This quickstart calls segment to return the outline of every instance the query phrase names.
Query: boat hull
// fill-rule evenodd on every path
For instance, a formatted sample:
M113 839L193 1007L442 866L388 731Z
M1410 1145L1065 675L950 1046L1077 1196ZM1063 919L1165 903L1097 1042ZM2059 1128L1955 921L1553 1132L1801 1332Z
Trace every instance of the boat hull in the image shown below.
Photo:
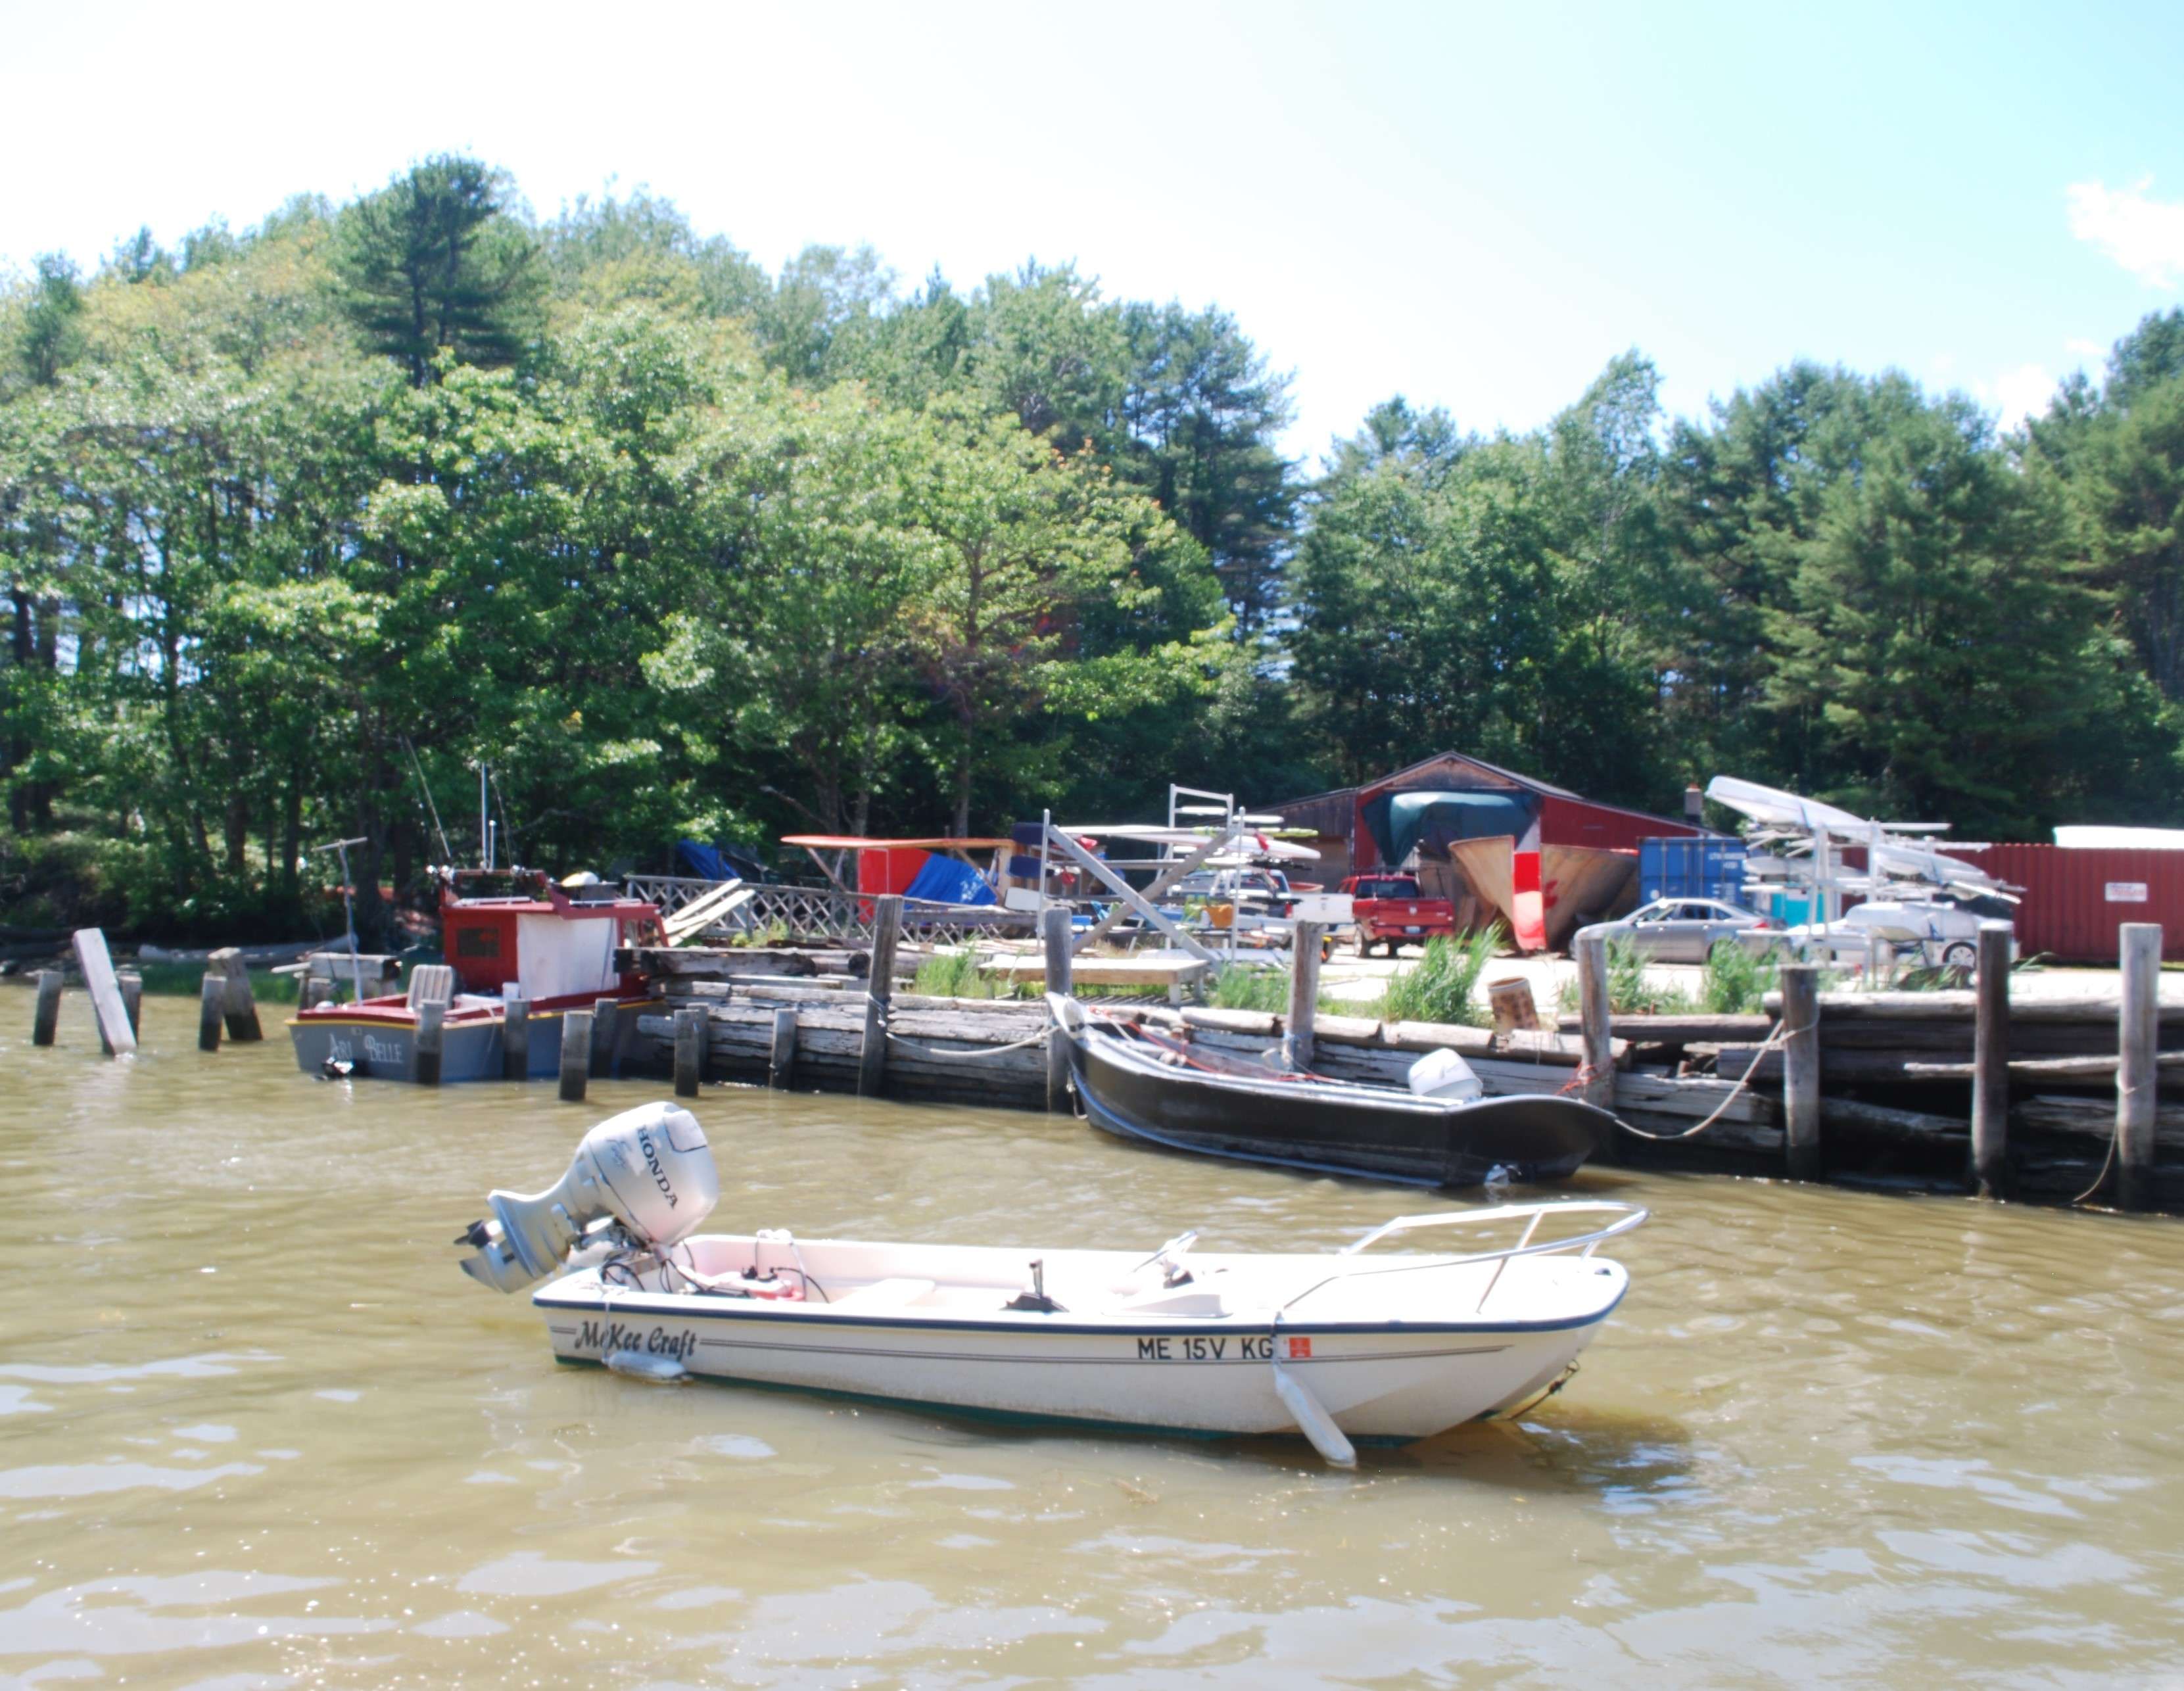
M405 1008L382 1011L370 1001L363 1007L336 1006L298 1014L287 1023L298 1068L308 1074L323 1074L329 1063L346 1064L352 1077L415 1082L417 1078L415 1017ZM503 1016L498 1009L453 1015L443 1024L441 1084L504 1079ZM527 1075L532 1078L550 1078L559 1072L563 1012L535 1007L528 1017ZM636 1013L658 1006L638 1001L622 1001L613 1039L618 1058L623 1038L634 1036Z
M577 1275L537 1294L557 1358L599 1364L633 1357L719 1380L870 1398L931 1410L1145 1431L1229 1437L1296 1433L1298 1422L1277 1388L1278 1369L1306 1388L1349 1437L1404 1443L1527 1405L1555 1385L1605 1321L1627 1283L1618 1265L1589 1260L1581 1271L1594 1277L1584 1314L1558 1320L1447 1322L1318 1320L1293 1317L1186 1321L1056 1316L977 1320L909 1311L864 1315L819 1305L612 1291Z
M1574 1097L1525 1095L1441 1105L1388 1091L1384 1099L1370 1097L1367 1089L1157 1069L1097 1032L1076 1035L1070 1041L1073 1080L1087 1119L1106 1131L1173 1149L1309 1170L1432 1186L1460 1187L1481 1185L1499 1168L1507 1178L1534 1182L1567 1178L1597 1150L1613 1125L1613 1118Z

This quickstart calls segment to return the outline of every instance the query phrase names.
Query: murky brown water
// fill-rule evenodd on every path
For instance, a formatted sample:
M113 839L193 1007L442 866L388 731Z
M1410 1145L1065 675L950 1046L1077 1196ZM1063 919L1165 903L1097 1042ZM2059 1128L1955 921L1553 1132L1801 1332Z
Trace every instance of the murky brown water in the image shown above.
M1481 1427L1330 1473L1301 1441L1234 1445L981 1431L918 1416L716 1386L661 1388L552 1363L536 1314L460 1277L449 1242L489 1186L544 1184L592 1119L662 1089L619 1082L566 1108L544 1085L419 1090L317 1083L294 1072L284 1041L198 1056L193 1002L153 1001L141 1061L103 1063L76 997L54 1051L28 1048L29 995L0 1000L0 1685L1117 1686L2184 1683L2184 1226L1708 1179L1595 1175L1583 1186L1652 1204L1658 1219L1623 1251L1635 1288L1569 1390L1518 1426ZM1421 1197L1140 1152L1046 1118L918 1109L712 1089L699 1107L723 1167L723 1224L883 1236L1151 1245L1190 1224L1222 1246L1334 1244Z

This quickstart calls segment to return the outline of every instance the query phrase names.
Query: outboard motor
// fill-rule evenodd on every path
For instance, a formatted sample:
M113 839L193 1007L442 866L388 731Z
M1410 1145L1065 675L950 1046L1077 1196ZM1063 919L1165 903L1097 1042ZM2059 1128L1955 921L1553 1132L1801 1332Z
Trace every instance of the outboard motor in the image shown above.
M622 1113L597 1125L585 1135L565 1176L549 1190L532 1196L496 1190L488 1196L489 1217L476 1222L454 1242L473 1247L460 1266L470 1276L493 1288L510 1292L556 1271L596 1222L614 1224L638 1247L661 1248L682 1241L703 1224L718 1200L718 1176L706 1138L694 1114L676 1104L655 1102Z

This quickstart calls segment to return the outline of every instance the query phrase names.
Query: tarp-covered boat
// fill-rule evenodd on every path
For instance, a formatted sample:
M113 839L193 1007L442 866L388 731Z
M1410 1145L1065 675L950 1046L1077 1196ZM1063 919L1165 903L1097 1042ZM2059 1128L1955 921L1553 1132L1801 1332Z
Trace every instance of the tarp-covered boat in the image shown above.
M1441 1097L1273 1069L1262 1063L1199 1050L1138 1026L1092 1016L1071 1000L1049 999L1069 1041L1073 1085L1086 1118L1107 1131L1175 1149L1328 1173L1442 1187L1476 1186L1495 1175L1524 1182L1551 1180L1568 1176L1599 1148L1614 1126L1614 1117L1574 1097Z

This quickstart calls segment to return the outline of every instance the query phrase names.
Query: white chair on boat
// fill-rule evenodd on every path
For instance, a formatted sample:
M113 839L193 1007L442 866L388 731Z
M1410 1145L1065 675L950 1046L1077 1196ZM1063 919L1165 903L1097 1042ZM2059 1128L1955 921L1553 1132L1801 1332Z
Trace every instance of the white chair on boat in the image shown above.
M454 972L450 965L418 965L412 969L407 991L407 1006L414 1011L428 1003L436 1003L445 1006L452 1003L454 986Z

